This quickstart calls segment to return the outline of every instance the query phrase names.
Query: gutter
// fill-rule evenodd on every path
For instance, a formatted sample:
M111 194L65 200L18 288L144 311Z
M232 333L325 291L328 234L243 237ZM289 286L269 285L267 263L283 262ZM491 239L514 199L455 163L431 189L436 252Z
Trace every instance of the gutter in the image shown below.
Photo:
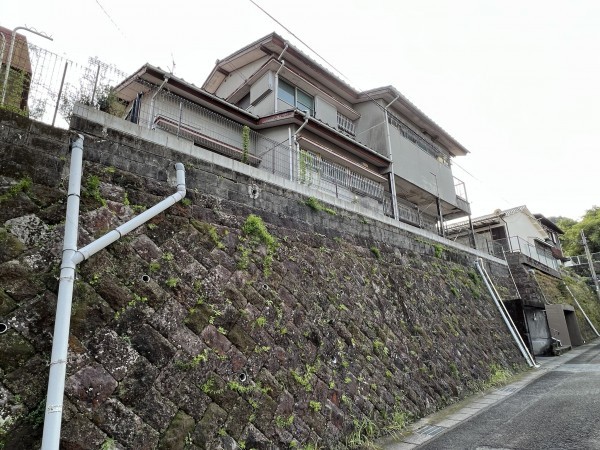
M52 350L49 375L42 443L42 450L59 450L67 359L70 321L73 292L76 275L76 268L78 264L109 245L185 197L186 193L184 165L178 162L175 166L177 173L177 192L97 240L78 250L77 245L80 196L83 154L83 136L79 135L72 146L63 249Z

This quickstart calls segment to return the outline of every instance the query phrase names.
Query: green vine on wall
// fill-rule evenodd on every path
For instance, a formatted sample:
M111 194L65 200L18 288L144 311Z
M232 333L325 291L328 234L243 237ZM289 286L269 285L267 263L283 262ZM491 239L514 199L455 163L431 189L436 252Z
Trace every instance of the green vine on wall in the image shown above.
M250 133L250 129L248 126L244 126L242 130L242 138L243 152L241 162L247 164L248 164L249 158L249 153Z

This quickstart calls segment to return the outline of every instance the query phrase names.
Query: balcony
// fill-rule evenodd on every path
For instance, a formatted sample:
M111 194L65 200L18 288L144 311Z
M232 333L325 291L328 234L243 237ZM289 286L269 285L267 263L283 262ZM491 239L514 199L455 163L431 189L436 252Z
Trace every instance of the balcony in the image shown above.
M466 191L466 187L464 182L453 176L454 180L454 185L456 196L456 201L458 208L470 214L470 206L467 195Z

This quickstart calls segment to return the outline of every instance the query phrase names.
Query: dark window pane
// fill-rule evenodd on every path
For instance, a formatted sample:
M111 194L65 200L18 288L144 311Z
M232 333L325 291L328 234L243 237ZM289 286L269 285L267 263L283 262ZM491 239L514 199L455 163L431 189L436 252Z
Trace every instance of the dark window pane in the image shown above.
M278 82L278 99L279 99L287 103L291 106L295 106L295 88L291 85L280 78Z

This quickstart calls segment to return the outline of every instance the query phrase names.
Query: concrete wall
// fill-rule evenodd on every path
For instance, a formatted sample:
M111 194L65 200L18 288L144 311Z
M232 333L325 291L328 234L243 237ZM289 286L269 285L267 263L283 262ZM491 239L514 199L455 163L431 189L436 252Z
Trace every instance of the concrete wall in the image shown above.
M388 148L386 135L385 120L384 114L382 109L383 105L379 107L373 102L366 102L355 105L355 109L361 116L356 125L356 139L360 142L385 156L388 156Z

